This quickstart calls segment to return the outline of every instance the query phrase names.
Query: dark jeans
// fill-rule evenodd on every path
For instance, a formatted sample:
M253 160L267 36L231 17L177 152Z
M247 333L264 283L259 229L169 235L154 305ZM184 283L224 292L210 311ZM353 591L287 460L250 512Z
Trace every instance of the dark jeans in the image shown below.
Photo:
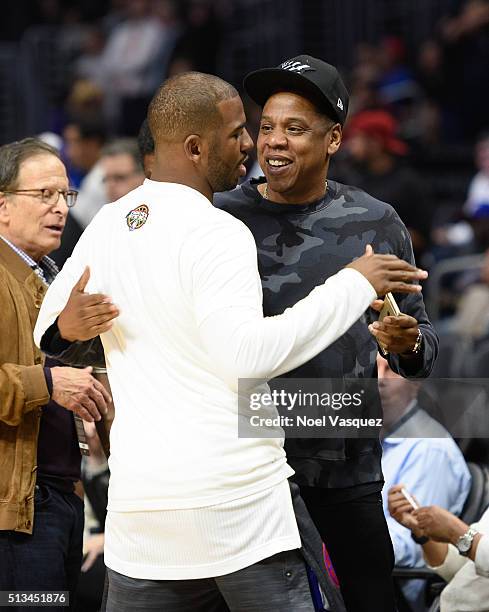
M217 578L186 580L146 580L127 577L108 568L109 582L107 612L147 612L151 611L174 612L314 612L306 568L301 554L297 549L279 553L241 570Z
M301 487L301 495L318 530L328 550L340 583L341 590L348 612L396 612L396 607L393 581L391 576L394 563L394 556L392 544L383 512L381 493L373 493L341 504L321 503L317 496L317 490L310 496L308 487Z
M32 535L11 531L0 531L0 590L59 590L70 591L70 602L73 603L81 565L84 518L83 501L74 493L62 493L50 486L40 484L36 487L35 496L34 526ZM59 611L67 608L53 607L22 607L27 610L48 610Z

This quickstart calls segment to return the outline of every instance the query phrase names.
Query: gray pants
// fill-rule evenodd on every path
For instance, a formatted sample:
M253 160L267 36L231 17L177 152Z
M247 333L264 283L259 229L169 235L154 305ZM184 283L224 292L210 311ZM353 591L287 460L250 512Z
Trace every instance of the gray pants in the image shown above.
M109 585L106 612L143 612L147 611L180 612L314 612L305 565L302 556L298 550L282 552L236 572L216 578L188 580L151 580L130 578L108 569Z

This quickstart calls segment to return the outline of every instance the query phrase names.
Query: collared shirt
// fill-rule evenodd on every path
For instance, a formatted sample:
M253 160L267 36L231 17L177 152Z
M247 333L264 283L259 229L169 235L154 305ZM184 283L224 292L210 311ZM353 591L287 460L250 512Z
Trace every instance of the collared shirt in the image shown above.
M32 268L45 284L48 285L52 282L59 271L55 262L49 257L45 256L38 262L34 261L25 251L15 245L6 238L0 235L0 238L14 250L25 262L30 268Z
M459 515L469 492L471 483L470 474L460 449L442 426L415 404L400 424L382 443L383 449L382 465L385 481L383 492L383 506L394 548L396 564L407 567L418 567L424 565L421 547L413 541L409 530L401 525L390 516L387 507L387 498L389 489L396 484L404 484L407 490L414 495L422 506L436 504L448 510L454 514Z
M394 549L396 565L406 567L421 567L425 565L422 553L422 547L413 541L410 530L402 526L390 516L387 506L389 489L396 484L403 484L409 492L415 496L421 506L436 504L448 510L456 515L460 514L470 489L471 481L470 473L460 450L446 429L421 409L415 401L382 443L383 448L382 467L385 483L382 493L384 512ZM420 603L422 599L423 581L410 580L403 587L403 592L414 610L425 609Z

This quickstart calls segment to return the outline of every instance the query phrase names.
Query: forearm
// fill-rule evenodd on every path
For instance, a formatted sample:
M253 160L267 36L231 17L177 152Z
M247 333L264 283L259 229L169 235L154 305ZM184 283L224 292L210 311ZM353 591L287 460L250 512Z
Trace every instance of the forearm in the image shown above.
M24 366L13 364L2 364L0 368L0 420L11 426L16 426L21 422L23 414L48 403L50 396L44 372L43 365Z
M46 330L41 339L41 348L48 356L52 357L66 365L77 367L82 367L91 366L99 368L105 368L105 356L103 347L100 338L98 337L85 341L70 342L63 339L60 334L56 321Z
M201 326L201 336L204 344L221 376L234 388L239 378L258 379L269 379L280 375L308 361L343 334L362 314L375 297L375 290L364 277L354 270L344 270L316 288L305 298L279 316L264 318L262 314L243 309L228 309L216 313Z
M422 546L423 556L425 560L427 565L436 567L443 565L447 556L448 550L448 544L444 543L437 542L430 540Z

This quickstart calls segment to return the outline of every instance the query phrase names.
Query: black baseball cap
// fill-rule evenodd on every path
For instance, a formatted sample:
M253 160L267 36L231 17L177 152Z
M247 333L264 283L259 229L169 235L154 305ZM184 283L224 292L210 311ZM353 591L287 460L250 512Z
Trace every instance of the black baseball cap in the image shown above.
M244 79L243 84L246 92L256 103L263 107L270 96L279 91L296 91L311 99L325 114L342 125L345 123L348 111L349 95L347 90L339 73L335 67L319 59L306 55L300 55L285 61L275 68L267 68L254 71L248 74Z

